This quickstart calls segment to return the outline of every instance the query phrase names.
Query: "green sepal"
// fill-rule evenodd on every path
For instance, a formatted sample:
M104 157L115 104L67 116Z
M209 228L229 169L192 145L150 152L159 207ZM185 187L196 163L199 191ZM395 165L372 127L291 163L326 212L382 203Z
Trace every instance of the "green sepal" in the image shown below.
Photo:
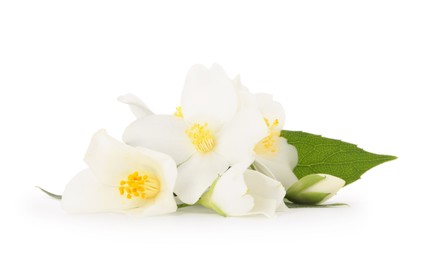
M286 197L288 200L297 204L311 205L315 205L318 204L323 201L326 197L330 195L332 193L314 192L299 192L301 193L297 193L290 196L287 195Z
M286 197L292 197L296 195L294 194L298 194L310 187L326 178L325 176L320 175L316 174L312 174L304 177L289 187L289 188L286 193Z
M177 204L177 207L178 209L187 207L192 206L194 205L183 203L180 204Z
M203 195L196 204L198 204L215 211L217 213L222 216L227 217L226 213L219 208L211 199L214 191L214 188L216 184L220 177L213 182L213 183L207 192L203 194Z

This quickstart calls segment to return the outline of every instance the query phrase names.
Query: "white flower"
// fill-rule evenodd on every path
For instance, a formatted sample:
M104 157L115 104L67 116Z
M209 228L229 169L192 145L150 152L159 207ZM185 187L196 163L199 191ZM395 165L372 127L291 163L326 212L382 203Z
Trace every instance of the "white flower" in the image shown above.
M131 214L154 215L168 213L176 211L177 207L173 194L173 190L177 172L176 165L170 156L143 148L134 148L120 142L107 135L106 131L101 130L93 136L85 157L85 161L89 168L79 173L68 183L62 196L62 206L65 211L72 213L99 212L108 212L117 211Z
M334 176L326 174L312 174L306 176L302 178L297 182L292 185L287 191L286 198L292 202L299 204L307 204L309 205L320 204L324 202L336 194L345 184L344 180Z
M182 201L189 204L194 204L219 175L223 173L232 165L250 156L256 143L266 135L266 128L261 115L257 109L246 108L238 110L238 99L234 84L227 76L221 67L214 65L209 69L201 65L197 65L192 67L187 76L181 100L181 106L174 115L152 115L139 118L126 129L123 138L126 143L135 146L141 146L156 150L171 155L179 166L175 192Z
M220 177L215 182L209 190L200 199L199 204L214 210L218 213L224 216L238 216L258 214L263 214L270 217L274 215L277 209L286 208L283 199L285 194L285 190L280 182L268 177L257 171L247 169L253 160L248 160L237 164L232 167Z
M285 114L281 104L273 100L272 95L261 93L254 95L250 93L246 87L242 85L239 76L234 79L240 103L243 107L250 107L259 109L267 126L267 136L260 141L255 147L256 161L255 159L254 165L257 170L267 175L275 178L281 182L285 188L289 188L294 183L298 180L293 171L298 161L298 156L296 148L293 146L288 144L286 139L280 136L281 131L285 122Z

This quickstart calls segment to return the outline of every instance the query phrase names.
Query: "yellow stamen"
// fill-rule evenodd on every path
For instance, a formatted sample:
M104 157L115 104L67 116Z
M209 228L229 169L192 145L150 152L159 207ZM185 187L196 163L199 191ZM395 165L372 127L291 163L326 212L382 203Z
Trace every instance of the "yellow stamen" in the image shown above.
M140 176L138 172L135 172L127 176L127 180L121 180L119 188L120 195L126 195L126 199L131 199L134 197L139 197L145 199L151 199L157 196L160 190L160 183L158 179L147 172L142 172Z
M207 153L214 149L215 143L215 139L212 133L208 128L208 122L203 125L202 125L198 123L194 123L190 128L186 130L186 133L190 139L192 143L197 150L198 151L202 153Z
M272 124L271 125L269 121L265 116L264 120L266 124L269 129L270 130L274 130L279 124L279 120L277 119L274 120Z
M268 128L268 136L264 137L255 147L255 152L259 154L274 154L278 152L278 145L277 141L280 136L280 132L275 129L279 125L279 121L280 120L276 119L271 123L267 118L263 118Z
M176 111L174 112L174 116L178 117L179 118L183 118L183 115L182 108L183 107L179 106L177 108L176 106Z

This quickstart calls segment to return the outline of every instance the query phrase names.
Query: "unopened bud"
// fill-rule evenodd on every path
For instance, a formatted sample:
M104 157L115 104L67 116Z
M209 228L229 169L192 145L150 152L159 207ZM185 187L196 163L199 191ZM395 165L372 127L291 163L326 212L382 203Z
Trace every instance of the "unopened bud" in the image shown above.
M286 197L288 200L294 203L301 204L313 205L320 204L324 202L336 194L345 184L344 180L334 176L326 174L312 174L304 177L295 183L287 190Z

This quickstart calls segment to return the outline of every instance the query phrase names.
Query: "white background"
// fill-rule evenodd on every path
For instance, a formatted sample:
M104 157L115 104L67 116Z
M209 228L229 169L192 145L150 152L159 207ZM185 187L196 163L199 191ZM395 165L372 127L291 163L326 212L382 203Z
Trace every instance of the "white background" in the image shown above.
M0 217L1 259L15 259L19 257L53 259L100 259L104 257L140 259L218 258L294 259L366 259L372 257L379 259L421 259L423 186L422 157L422 95L418 92L423 86L423 10L421 1L216 1L0 1L0 103L1 133L0 194L2 208ZM172 113L179 102L185 75L192 64L200 63L210 66L214 61L223 66L231 78L240 73L245 85L255 92L271 92L284 106L287 113L286 129L301 130L355 143L372 152L396 155L399 159L371 170L359 181L341 190L332 201L349 203L351 208L293 210L270 220L264 217L228 218L193 211L166 216L139 219L115 214L67 215L62 211L58 202L48 198L33 187L39 185L60 194L68 180L85 166L82 159L92 134L102 127L118 139L133 117L127 107L116 101L117 96L131 92L138 95L157 113Z

